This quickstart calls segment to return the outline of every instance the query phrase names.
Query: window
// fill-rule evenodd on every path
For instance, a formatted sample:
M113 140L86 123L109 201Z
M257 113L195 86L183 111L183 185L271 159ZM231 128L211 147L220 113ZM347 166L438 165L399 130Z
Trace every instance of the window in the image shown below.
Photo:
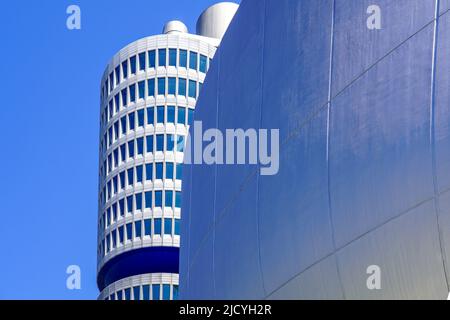
M139 155L143 155L144 150L144 146L143 137L141 137L136 140L137 144L137 154Z
M156 179L163 179L163 163L156 163Z
M119 207L120 211L119 213L121 217L123 217L125 213L125 208L124 199L120 199L122 200L119 200Z
M155 218L154 221L154 235L161 235L161 218Z
M113 230L112 233L112 242L113 240L112 248L116 248L117 244L117 239L116 230Z
M153 135L150 135L146 137L147 151L147 153L153 153L154 149L153 144Z
M114 124L114 135L116 141L118 139L119 131L119 123L117 120Z
M144 166L140 165L136 167L136 179L137 183L142 183L143 179L143 167Z
M162 67L166 65L166 49L158 49L158 66Z
M114 76L112 72L109 76L110 90L111 91L113 90L114 86Z
M143 285L143 300L150 300L150 294L149 296L150 289L150 285Z
M179 288L178 290L178 285L173 285L173 295L172 299L174 300L178 300L178 294Z
M186 68L187 66L187 51L185 50L180 50L179 55L179 66L182 67Z
M132 196L128 196L127 199L127 213L131 213L133 210L133 198Z
M168 106L167 109L167 123L175 123L175 107L173 106Z
M138 84L139 99L145 99L145 81L140 81Z
M120 78L121 75L120 70L120 66L117 66L115 69L116 85L118 85L119 84L121 79L120 80L121 76Z
M128 115L129 123L129 130L134 130L135 128L135 116L134 112L133 112Z
M153 180L153 165L151 162L150 164L146 164L146 180L149 181Z
M142 210L142 195L143 194L139 193L135 195L136 201L136 210Z
M174 148L175 136L171 134L167 134L169 135L166 135L167 139L166 145L167 147L167 151L174 151Z
M135 222L135 236L136 238L140 238L141 236L141 232L142 230L141 225L142 225L140 220Z
M189 107L188 112L188 124L191 125L192 125L194 117L194 109L190 109Z
M134 140L128 142L128 157L130 158L134 158Z
M154 107L151 107L147 108L147 124L149 125L154 124Z
M140 53L139 56L139 70L142 71L146 69L146 53L144 52L145 53Z
M132 186L134 183L134 172L133 168L131 168L127 170L128 186Z
M144 125L144 116L145 112L144 109L141 109L137 111L138 119L138 127L143 127Z
M120 98L119 94L116 94L114 98L115 104L115 111L116 113L119 112L120 106Z
M124 230L123 226L120 226L119 229L119 242L121 245L124 241Z
M186 109L183 107L178 107L178 112L177 123L181 124L185 124L186 122Z
M156 151L164 151L164 135L160 134L161 135L156 135Z
M166 162L166 179L174 180L173 179L174 164L171 162Z
M135 286L134 288L133 286L133 299L136 300L140 300L140 288L139 286Z
M145 236L150 236L151 234L151 219L148 219L144 220L144 226L145 232Z
M152 193L150 190L149 192L145 192L145 208L150 209L152 208Z
M169 49L169 66L176 66L177 54L177 49Z
M190 52L189 63L189 67L190 69L197 70L197 58L198 56L196 52Z
M117 294L117 300L123 300L122 291L118 291Z
M130 288L126 288L125 291L125 300L131 300L131 290Z
M207 57L203 55L200 55L200 60L199 71L203 73L206 73L207 69Z
M162 207L162 191L156 191L155 194L155 207Z
M184 136L177 136L177 151L179 152L183 152L184 148Z
M169 77L168 80L168 94L171 95L175 95L176 93L176 78L174 77Z
M125 107L126 107L127 103L127 90L126 88L121 90L122 102L122 106Z
M158 95L164 95L166 94L165 89L165 83L166 78L158 78Z
M170 300L170 284L163 284L163 300Z
M175 207L177 208L181 208L181 192L177 191L176 190L175 201Z
M134 84L130 86L129 89L130 102L135 102L136 100L136 85Z
M149 67L151 68L155 68L156 65L155 60L155 50L152 50L148 52L149 60Z
M179 219L175 219L174 224L175 222L175 227L174 234L176 235L180 235L180 221Z
M136 72L136 56L134 56L130 58L130 70L131 68L130 72L131 74L135 74Z
M164 123L164 107L162 106L158 106L157 109L157 122L160 123Z
M172 207L173 199L173 191L166 191L165 194L165 207L170 207L170 208Z
M125 116L123 117L122 117L120 121L121 121L121 131L122 135L125 135L126 133L127 128L126 125L126 116Z
M122 190L125 189L125 171L122 171L120 174L120 186ZM123 209L122 212L123 214Z
M128 61L126 60L122 62L122 71L123 77L125 80L128 76Z
M120 146L121 158L122 162L125 162L126 160L126 145L124 144Z
M153 78L148 80L148 96L154 96L155 94L155 79Z
M183 78L179 78L178 95L181 96L186 96L186 79Z
M110 243L111 239L110 241L110 235L108 234L106 238L107 244L107 252L111 251L110 250Z
M196 98L196 82L192 80L189 80L189 97L194 98Z
M152 300L160 300L160 285L158 284L153 284L152 287Z
M126 238L127 240L131 240L132 238L132 223L128 223L126 226Z

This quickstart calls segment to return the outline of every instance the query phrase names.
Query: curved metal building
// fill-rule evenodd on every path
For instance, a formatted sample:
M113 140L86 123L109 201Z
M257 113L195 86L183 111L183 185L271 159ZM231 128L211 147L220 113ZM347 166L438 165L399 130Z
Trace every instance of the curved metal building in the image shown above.
M202 165L187 167L189 177L183 196L182 248L180 266L181 298L194 299L446 299L449 293L450 265L450 0L243 0L217 52L197 105L195 120L202 120L204 128L280 129L280 159L278 175L261 177L258 166ZM372 266L378 267L380 288L370 287Z
M106 68L101 83L101 117L99 185L98 250L98 267L97 284L100 291L100 299L121 300L165 300L178 299L178 282L183 152L186 136L192 119L196 101L211 60L221 39L189 34L183 22L171 21L166 24L162 35L148 37L132 43L116 54ZM225 11L230 20L222 19L217 23L225 29L232 17L229 11ZM214 25L216 21L212 20L207 23ZM235 3L230 10L238 8Z

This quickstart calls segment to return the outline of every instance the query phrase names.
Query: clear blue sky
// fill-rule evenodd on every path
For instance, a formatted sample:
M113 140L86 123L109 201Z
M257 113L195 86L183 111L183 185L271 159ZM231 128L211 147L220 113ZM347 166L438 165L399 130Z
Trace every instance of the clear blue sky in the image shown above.
M129 43L142 37L160 33L165 22L174 19L184 20L190 31L195 31L195 22L201 11L218 0L93 0L73 1L54 0L26 1L2 1L0 22L1 38L0 63L2 76L0 81L1 95L0 118L3 135L0 157L0 239L2 247L0 259L0 299L95 299L98 293L95 282L96 258L97 183L99 115L99 82L106 64L116 52ZM66 267L72 264L80 265L82 272L82 288L79 292L66 290ZM66 8L72 4L80 5L82 14L82 30L69 31L66 27Z

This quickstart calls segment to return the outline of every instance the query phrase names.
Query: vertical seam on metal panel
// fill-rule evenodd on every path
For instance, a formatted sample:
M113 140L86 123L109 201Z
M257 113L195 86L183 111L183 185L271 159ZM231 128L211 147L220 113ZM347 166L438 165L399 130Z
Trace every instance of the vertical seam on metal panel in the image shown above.
M256 174L256 220L256 226L258 254L258 260L261 282L263 290L264 297L267 297L267 292L264 280L262 265L261 252L260 229L260 214L259 216L260 190L259 186L260 182L260 164L258 170ZM260 79L261 95L259 119L259 129L261 129L262 123L262 112L264 97L264 68L265 63L264 60L265 42L266 38L265 33L265 26L267 14L267 4L266 0L264 0L263 6L264 6L263 20L262 23L262 43L261 74Z
M436 122L435 124L436 116L436 78L437 56L438 37L439 27L439 22L440 0L436 0L435 7L435 11L433 37L432 67L431 74L430 120L430 142L432 161L432 173L436 219L438 231L439 244L447 290L450 291L447 270L445 250L443 243L440 221L440 203L438 186L437 175L436 145Z
M343 298L345 299L345 294L343 285L337 256L335 234L333 218L332 213L331 198L330 167L330 134L331 112L332 88L333 67L334 59L333 61L334 53L334 38L335 22L336 0L332 0L331 30L330 45L329 70L328 103L327 110L326 147L327 176L327 186L328 206L328 210L330 222L334 256L335 258L336 269L342 293Z

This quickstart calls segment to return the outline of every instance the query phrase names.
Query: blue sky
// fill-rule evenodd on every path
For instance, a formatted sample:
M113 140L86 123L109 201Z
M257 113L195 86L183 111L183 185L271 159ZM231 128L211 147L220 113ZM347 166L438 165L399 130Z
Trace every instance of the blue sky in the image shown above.
M3 75L0 82L2 100L0 113L3 135L0 160L0 239L2 246L0 262L0 299L96 299L98 292L95 284L96 262L97 179L98 159L99 103L99 82L106 64L116 52L129 43L142 37L160 33L165 22L174 19L183 20L191 32L195 32L195 23L198 15L207 7L219 0L105 0L65 1L59 0L21 1L2 2L0 25L2 44L0 55L0 67ZM66 290L66 267L73 264L80 265L82 273L82 289L78 291ZM66 28L66 8L73 4L80 6L82 15L82 29L71 31Z

